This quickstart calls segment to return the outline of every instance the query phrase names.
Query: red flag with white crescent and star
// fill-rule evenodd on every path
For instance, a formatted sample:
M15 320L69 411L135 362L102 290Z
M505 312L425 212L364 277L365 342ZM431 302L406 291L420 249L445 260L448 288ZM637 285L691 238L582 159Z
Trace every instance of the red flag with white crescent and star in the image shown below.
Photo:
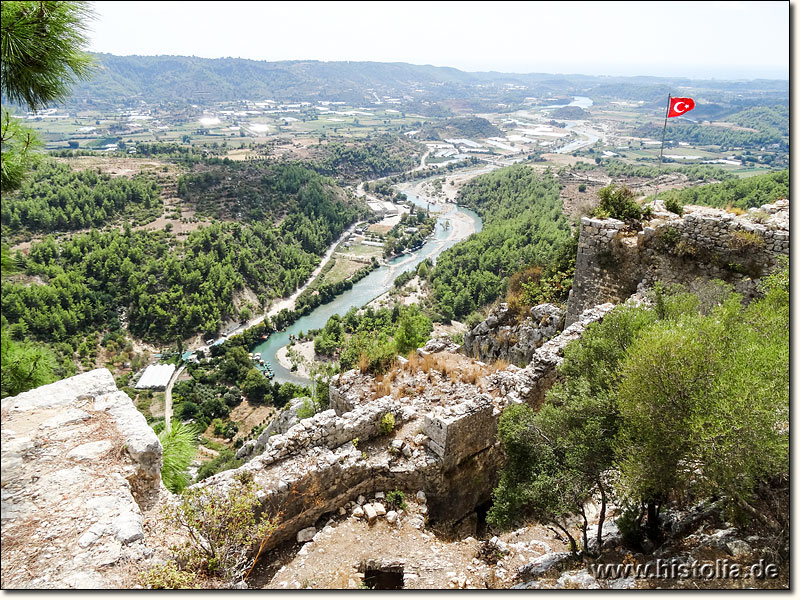
M672 97L670 100L669 111L667 116L668 118L680 116L696 107L693 98Z

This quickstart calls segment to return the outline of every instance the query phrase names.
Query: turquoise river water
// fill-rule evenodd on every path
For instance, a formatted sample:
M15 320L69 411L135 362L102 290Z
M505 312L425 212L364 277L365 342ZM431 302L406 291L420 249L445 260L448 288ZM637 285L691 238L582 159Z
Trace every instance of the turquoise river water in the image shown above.
M391 288L396 277L403 273L416 268L419 263L428 258L435 260L443 251L472 234L482 230L482 221L476 213L466 208L456 207L445 214L438 216L434 234L418 251L397 257L375 270L329 303L319 306L309 314L300 318L285 330L273 333L269 339L255 347L252 351L260 353L263 359L270 362L275 376L275 381L307 385L308 380L283 367L276 358L276 352L290 341L289 336L310 330L322 328L333 314L344 315L351 307L360 307L368 303ZM445 224L456 212L466 217L470 224L468 230L459 235L454 235L455 228L445 229ZM427 208L427 201L418 197L410 192L406 192L409 200L421 208ZM436 212L437 206L431 205L430 212Z

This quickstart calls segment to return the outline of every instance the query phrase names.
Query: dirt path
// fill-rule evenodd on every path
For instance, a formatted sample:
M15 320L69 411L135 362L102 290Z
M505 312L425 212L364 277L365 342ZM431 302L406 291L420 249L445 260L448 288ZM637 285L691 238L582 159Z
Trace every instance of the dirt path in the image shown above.
M172 389L174 384L178 379L180 375L187 365L184 363L174 373L165 391L165 407L164 411L165 421L165 428L168 434L171 430L172 406Z

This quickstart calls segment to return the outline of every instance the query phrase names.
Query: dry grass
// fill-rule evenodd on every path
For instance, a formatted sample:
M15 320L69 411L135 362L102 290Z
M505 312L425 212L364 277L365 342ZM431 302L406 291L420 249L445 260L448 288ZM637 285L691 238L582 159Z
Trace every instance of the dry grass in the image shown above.
M480 367L474 366L464 370L461 376L461 380L463 383L475 385L480 377Z
M392 385L397 375L397 370L394 369L385 375L378 375L375 379L371 386L372 399L375 399L387 396L392 394Z
M419 368L420 364L419 356L415 350L408 355L407 360L408 361L403 367L406 372L412 373L416 372Z
M365 353L361 353L358 358L359 368L362 374L367 372L370 363L369 358Z
M420 370L425 373L430 374L431 369L445 373L447 367L445 358L434 354L430 354L423 357L420 362Z
M728 204L725 209L726 212L734 214L738 216L740 216L746 214L746 211L738 207L736 207L730 204Z
M503 359L498 359L492 363L489 367L489 372L492 373L506 369L510 364L509 362Z

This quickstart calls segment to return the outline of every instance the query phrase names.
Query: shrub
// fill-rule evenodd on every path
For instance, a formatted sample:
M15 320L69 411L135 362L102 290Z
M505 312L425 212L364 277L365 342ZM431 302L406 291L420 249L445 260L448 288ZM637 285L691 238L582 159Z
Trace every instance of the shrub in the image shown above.
M200 481L222 471L237 468L242 465L244 461L235 458L235 454L231 449L223 448L216 457L209 461L204 463L199 468L195 480Z
M613 184L602 188L597 192L600 199L600 204L595 212L596 216L607 215L608 217L625 221L642 219L642 210L640 206L636 201L633 191L624 186L617 186Z
M385 435L390 433L394 430L395 424L395 416L391 413L387 413L381 418L380 429L381 433Z
M310 399L306 399L303 403L297 410L297 416L298 420L301 420L312 417L316 412L316 408L314 404Z
M753 232L743 231L733 231L728 241L728 247L735 251L745 253L754 250L758 250L764 247L765 243L763 238Z
M189 571L181 570L174 561L169 561L168 563L154 566L141 574L139 577L140 583L148 589L192 589L197 587L197 574Z
M403 510L407 509L407 504L405 500L405 496L403 491L398 490L394 490L386 493L386 503L393 508L399 510Z
M257 495L257 485L250 479L241 476L224 492L206 488L192 488L185 491L177 504L168 507L165 511L167 521L188 533L188 539L183 545L172 548L180 564L185 564L184 570L196 573L206 572L210 575L220 577L231 583L242 580L249 565L254 563L253 552L257 544L266 540L274 528L274 524L265 512L261 512L261 505Z
M659 229L657 232L656 236L658 244L663 250L672 250L680 240L681 234L676 228L667 226Z
M675 214L679 215L683 215L683 206L677 196L670 196L665 200L664 205L667 210Z
M641 509L631 504L627 504L624 508L622 512L616 519L616 523L626 547L634 549L639 549L644 541L645 533L642 523Z

